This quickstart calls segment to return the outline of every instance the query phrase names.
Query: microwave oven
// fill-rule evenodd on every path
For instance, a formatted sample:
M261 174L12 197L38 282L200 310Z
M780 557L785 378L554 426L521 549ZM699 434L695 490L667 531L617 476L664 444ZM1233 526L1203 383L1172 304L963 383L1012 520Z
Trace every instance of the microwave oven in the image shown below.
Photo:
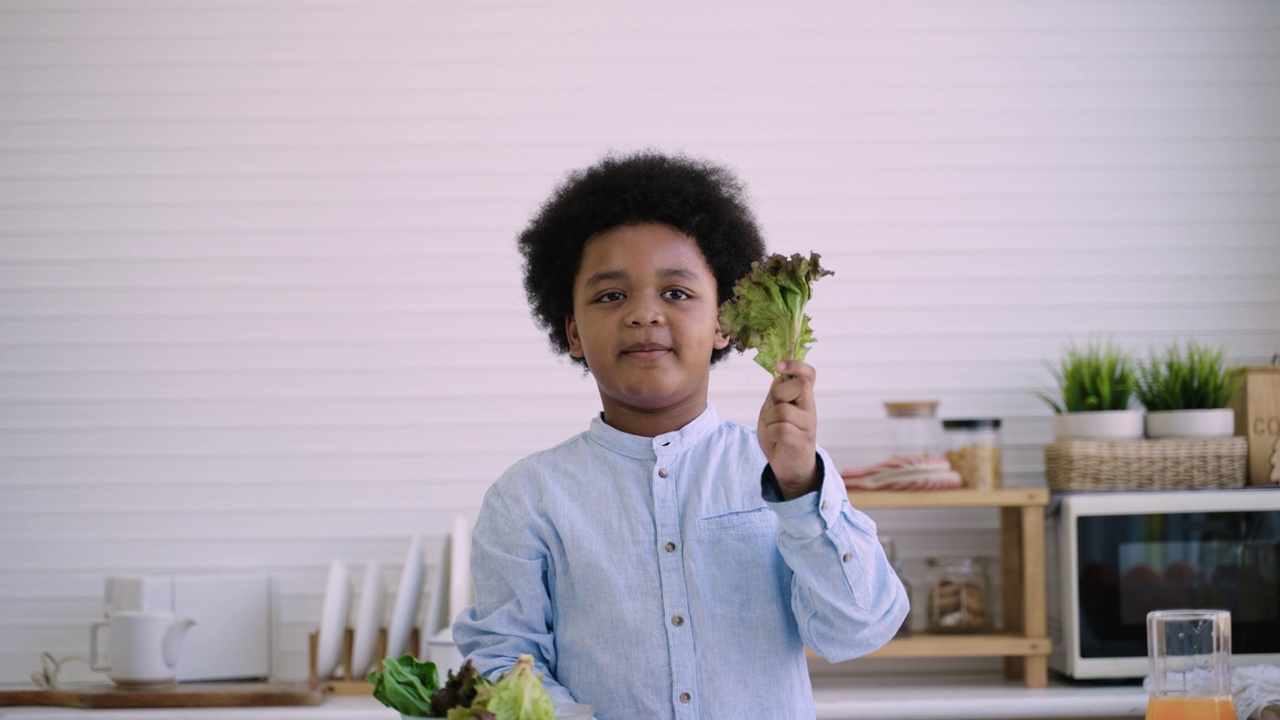
M1074 493L1055 496L1046 512L1046 577L1048 629L1052 645L1049 668L1076 679L1140 678L1148 673L1145 615L1155 609L1225 609L1231 612L1233 664L1280 663L1280 490L1268 488L1248 489Z

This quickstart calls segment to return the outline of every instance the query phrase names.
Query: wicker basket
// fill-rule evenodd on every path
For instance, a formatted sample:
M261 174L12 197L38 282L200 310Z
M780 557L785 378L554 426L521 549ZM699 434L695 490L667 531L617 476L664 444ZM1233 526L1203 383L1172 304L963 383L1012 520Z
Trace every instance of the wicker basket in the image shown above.
M1051 443L1045 446L1045 466L1047 485L1055 492L1147 490L1168 490L1242 487L1245 483L1248 458L1247 438L1237 436L1220 438L1168 438L1148 440L1068 440Z

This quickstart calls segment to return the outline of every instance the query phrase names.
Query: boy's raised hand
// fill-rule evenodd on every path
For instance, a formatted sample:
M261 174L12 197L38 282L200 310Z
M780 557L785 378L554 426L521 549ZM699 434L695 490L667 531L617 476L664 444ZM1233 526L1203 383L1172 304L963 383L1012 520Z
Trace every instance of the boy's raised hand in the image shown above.
M821 480L816 461L816 436L817 418L814 398L815 368L801 361L790 360L779 362L774 368L780 375L774 378L760 412L758 423L758 440L778 482L783 500L789 500L819 489Z

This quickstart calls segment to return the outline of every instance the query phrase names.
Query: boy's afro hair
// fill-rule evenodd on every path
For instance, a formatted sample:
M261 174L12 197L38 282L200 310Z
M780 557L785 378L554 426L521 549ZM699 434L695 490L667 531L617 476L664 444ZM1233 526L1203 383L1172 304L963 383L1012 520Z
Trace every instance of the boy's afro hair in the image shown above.
M648 151L624 156L609 155L595 165L569 174L518 237L518 245L524 260L524 287L537 325L546 331L556 352L567 354L570 350L564 321L573 314L573 287L585 245L593 236L620 226L650 223L664 224L694 238L714 274L720 305L731 298L733 287L765 253L764 242L747 201L744 187L730 171L706 161ZM730 352L730 347L714 350L710 361L714 364Z

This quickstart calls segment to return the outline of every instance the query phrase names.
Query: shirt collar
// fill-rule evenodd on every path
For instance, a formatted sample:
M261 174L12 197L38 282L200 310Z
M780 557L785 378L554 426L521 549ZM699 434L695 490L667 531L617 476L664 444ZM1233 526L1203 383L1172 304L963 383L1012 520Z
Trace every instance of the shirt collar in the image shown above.
M708 404L703 412L696 418L680 429L650 438L626 433L614 428L603 421L602 412L592 419L588 432L591 439L614 451L627 456L639 459L655 459L660 455L668 455L684 451L701 441L713 432L720 425L720 417L712 405Z

